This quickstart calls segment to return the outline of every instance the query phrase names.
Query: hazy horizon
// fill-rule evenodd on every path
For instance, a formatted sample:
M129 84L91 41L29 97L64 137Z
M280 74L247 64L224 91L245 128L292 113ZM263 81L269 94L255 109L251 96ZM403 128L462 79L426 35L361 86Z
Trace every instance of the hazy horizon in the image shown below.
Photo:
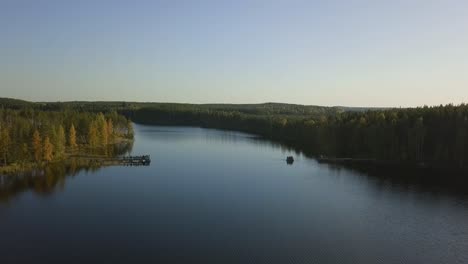
M246 104L272 102L308 105L362 107L411 107L468 102L468 16L468 3L461 1L283 1L160 1L19 1L5 0L0 5L0 96L35 101L106 101Z
M57 100L41 101L29 100L20 98L6 97L0 97L0 99L13 99L25 101L35 103L71 103L75 102L96 103L103 102L118 103L122 102L127 103L145 103L149 104L153 103L160 104L182 104L205 105L215 105L219 104L226 105L249 105L272 104L282 104L293 105L306 106L329 107L358 108L374 108L378 109L403 108L434 107L450 105L459 106L457 105L466 104L465 102L459 103L434 104L430 105L429 104L410 106L381 106L377 105L363 106L355 105L357 106L347 105L331 105L309 104L282 102L267 101L263 102L243 103L233 103L225 102L227 103L213 102L200 103L186 102L162 101L139 101L117 100Z

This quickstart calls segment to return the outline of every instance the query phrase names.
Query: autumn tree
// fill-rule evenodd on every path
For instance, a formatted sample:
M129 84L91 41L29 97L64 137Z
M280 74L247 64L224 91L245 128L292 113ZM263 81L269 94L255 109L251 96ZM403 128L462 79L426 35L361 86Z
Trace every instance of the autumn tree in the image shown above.
M8 158L11 142L10 132L6 126L1 129L0 130L0 152L2 156L3 162L3 164L7 165L7 156Z
M21 162L24 163L28 161L30 157L29 148L27 143L23 143L21 147Z
M48 162L49 162L53 159L53 155L54 147L50 141L49 137L47 135L44 139L43 150L43 159Z
M108 132L106 119L102 113L99 113L94 121L97 129L98 137L98 144L104 146L108 144Z
M34 152L34 157L36 162L40 162L42 159L42 143L39 131L37 130L35 130L33 136L32 144Z
M113 124L112 119L108 119L107 122L107 130L108 138L108 142L113 143L115 140Z
M90 123L88 131L88 142L89 146L93 148L97 147L99 142L97 126L96 125L96 121L95 123L94 121Z
M105 120L101 123L100 124L100 130L101 128L100 135L100 141L101 145L102 145L106 146L108 143L108 130L107 123Z
M127 120L127 127L126 125L127 135L126 133L127 138L133 138L134 134L133 125L132 127L132 122L129 120Z
M76 148L77 147L76 132L74 125L72 124L69 131L69 146L70 146L72 150Z
M56 138L53 145L54 145L56 154L59 157L63 155L65 151L66 138L65 131L62 125L59 125L57 130L56 133Z

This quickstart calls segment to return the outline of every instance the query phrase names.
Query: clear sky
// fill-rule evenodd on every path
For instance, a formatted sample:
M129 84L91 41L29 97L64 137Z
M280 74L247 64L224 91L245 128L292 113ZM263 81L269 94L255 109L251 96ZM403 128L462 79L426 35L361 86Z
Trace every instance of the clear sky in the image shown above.
M207 103L246 103L279 102L324 105L373 106L410 106L468 102L468 1L439 0L364 0L325 0L321 1L269 0L153 1L47 0L0 0L0 97L11 97L37 101L108 100Z

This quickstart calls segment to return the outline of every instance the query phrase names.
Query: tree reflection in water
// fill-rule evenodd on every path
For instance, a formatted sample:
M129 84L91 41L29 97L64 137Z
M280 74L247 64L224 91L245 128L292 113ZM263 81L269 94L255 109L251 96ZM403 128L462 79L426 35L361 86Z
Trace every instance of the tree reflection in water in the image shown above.
M94 172L105 166L103 163L98 160L85 157L73 157L63 161L51 163L41 168L23 172L16 175L0 175L0 203L8 203L12 198L21 193L28 190L33 190L36 194L46 196L64 188L66 179L68 177L72 177L82 172ZM133 141L127 141L123 143L110 146L103 150L110 157L120 156L131 152L133 145Z

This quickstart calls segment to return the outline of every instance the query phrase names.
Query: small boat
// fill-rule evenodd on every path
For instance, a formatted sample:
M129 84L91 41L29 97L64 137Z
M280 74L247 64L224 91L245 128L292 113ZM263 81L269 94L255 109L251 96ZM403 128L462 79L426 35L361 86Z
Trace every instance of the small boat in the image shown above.
M294 160L293 156L289 156L286 158L287 164L291 164L295 161Z

